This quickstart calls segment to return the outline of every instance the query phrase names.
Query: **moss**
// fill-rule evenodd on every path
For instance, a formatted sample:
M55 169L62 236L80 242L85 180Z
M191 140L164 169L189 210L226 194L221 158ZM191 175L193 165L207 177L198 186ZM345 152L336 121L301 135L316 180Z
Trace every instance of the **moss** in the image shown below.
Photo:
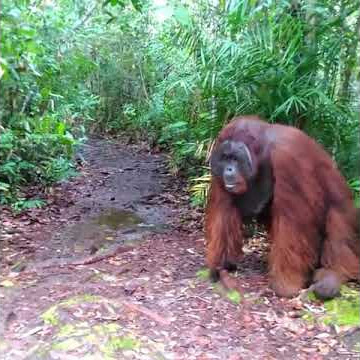
M78 304L83 303L88 303L99 302L102 298L98 296L88 295L90 294L83 294L85 295L76 296L60 302L60 303L51 307L41 315L41 317L46 324L54 325L58 325L59 321L58 308L61 306L69 306Z
M234 289L230 290L229 290L223 286L220 282L213 284L212 287L213 291L221 296L226 298L232 302L234 304L238 305L241 301L242 296L240 292Z
M326 315L324 317L324 323L326 324L349 325L360 325L360 303L359 292L350 288L344 285L341 290L342 296L325 302Z
M97 324L91 327L88 322L75 322L77 323L65 324L58 327L58 331L54 338L53 346L51 344L51 349L64 352L70 352L74 350L78 350L85 345L91 345L95 348L102 351L101 355L98 354L95 358L116 359L112 357L116 352L118 350L132 350L138 346L138 341L130 337L117 337L117 332L123 328L116 323L102 324ZM54 323L53 319L56 309L59 305L49 308L46 315ZM70 302L73 303L73 298ZM67 300L66 304L70 303Z
M120 336L118 337L111 337L106 343L103 349L103 351L106 355L107 357L112 356L117 352L119 351L126 350L132 350L136 349L140 346L140 342L137 340L129 336Z
M58 311L58 305L53 305L55 306L52 306L46 311L41 315L41 317L45 324L52 325L56 326L59 322L59 315L57 309Z
M100 335L105 335L107 334L116 332L120 330L121 328L121 326L115 323L112 323L108 324L98 324L93 326L93 329Z
M121 326L115 323L111 323L103 325L104 329L105 328L108 333L111 333L116 332L121 329Z
M47 345L40 345L43 346L38 349L36 349L34 353L28 355L27 359L48 359L50 358L49 353L51 349L51 347Z
M87 343L93 344L97 344L99 339L98 338L95 334L87 334L89 335L85 336L85 339Z
M224 291L225 291L224 287L222 286L220 282L215 282L217 283L213 283L211 287L213 291L221 295L224 295Z
M324 302L325 313L318 317L320 321L327 325L331 324L335 324L339 326L346 325L355 326L360 324L360 304L359 291L348 287L344 285L341 289L341 296L335 298ZM308 301L315 302L319 303L319 301L314 294L310 292L308 295ZM316 316L310 312L306 312L303 318L309 320L313 320Z
M252 300L255 305L260 305L265 303L265 302L264 298L260 297L256 297L256 298L249 299Z
M56 350L67 351L71 351L76 349L77 348L82 345L82 343L73 338L70 338L55 344L54 343L53 348Z
M67 325L62 326L59 331L58 333L58 337L63 337L68 336L74 333L76 329L74 325L69 324L65 324Z
M302 320L303 319L311 323L312 324L314 324L316 321L315 315L309 311L304 311L302 316Z
M107 343L107 344L112 351L123 350L131 350L136 348L139 346L139 342L135 339L127 336L123 336L119 337L112 337Z
M91 329L87 323L86 322L84 327L84 323L78 323L72 330L72 332L67 335L58 334L59 339L60 338L65 336L69 336L69 335L77 337L83 337L89 334L91 330Z
M197 277L202 280L206 280L209 279L210 275L210 273L209 269L205 268L198 270L196 274Z
M309 291L307 294L307 299L312 302L316 301L318 300L314 292L313 291Z
M99 302L101 299L101 297L92 295L90 294L82 294L84 295L75 296L66 300L63 301L59 304L64 305L75 305L81 303L90 303Z
M229 300L233 303L237 305L241 302L241 294L236 290L230 290L232 291L228 291L227 295L226 295Z

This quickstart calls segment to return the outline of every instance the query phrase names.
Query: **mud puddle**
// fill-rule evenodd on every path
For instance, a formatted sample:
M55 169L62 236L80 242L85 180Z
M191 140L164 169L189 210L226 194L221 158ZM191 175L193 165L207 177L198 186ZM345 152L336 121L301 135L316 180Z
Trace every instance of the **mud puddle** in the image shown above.
M163 196L170 183L174 185L174 179L168 172L164 155L150 153L141 147L124 145L117 142L101 139L90 139L82 150L85 163L80 176L53 187L49 206L42 209L33 209L24 215L15 216L5 223L9 227L1 228L0 239L1 264L0 281L0 359L1 357L1 338L13 325L17 330L30 327L38 321L42 309L58 295L62 297L69 292L83 292L86 286L99 288L104 286L92 283L92 276L99 274L90 266L70 268L66 264L80 262L93 257L116 254L119 249L139 248L149 236L161 232L167 232L174 217L173 203ZM96 265L107 267L107 262L103 261ZM11 359L20 358L9 354ZM115 267L115 272L122 268Z
M131 211L125 210L114 209L110 209L96 217L92 219L92 222L102 227L107 227L116 230L120 229L125 228L133 227L143 222L141 218Z
M11 259L12 265L20 260L23 267L30 268L40 266L61 263L67 259L82 258L117 245L138 245L147 234L167 231L173 217L173 204L166 200L161 199L162 194L173 179L168 173L164 156L159 154L152 154L135 147L125 146L114 141L99 139L90 139L82 149L82 155L86 163L79 185L76 189L69 182L68 187L77 193L74 200L54 216L50 215L53 220L49 221L47 227L42 227L40 232L35 225L26 236L31 239L29 243L29 248L22 246L15 257ZM17 240L12 236L12 244L23 244L23 234L19 233ZM68 198L62 199L60 194L60 202L67 204Z
M130 245L136 245L145 238L143 237L150 232L155 233L163 231L167 228L166 224L156 223L150 223L133 211L115 208L110 208L104 210L98 214L89 217L80 222L71 225L64 229L62 233L58 234L59 242L64 245L58 252L65 256L70 254L74 255L88 253L93 254L99 251L104 251L115 244Z

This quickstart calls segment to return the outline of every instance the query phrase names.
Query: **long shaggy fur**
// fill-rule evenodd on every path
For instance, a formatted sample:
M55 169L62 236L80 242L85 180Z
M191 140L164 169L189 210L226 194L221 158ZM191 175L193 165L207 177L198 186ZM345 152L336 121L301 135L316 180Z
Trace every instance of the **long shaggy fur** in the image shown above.
M334 273L342 282L352 279L359 279L360 261L360 246L358 221L351 193L344 179L329 156L320 145L299 130L292 127L280 125L272 125L262 121L255 116L236 118L219 134L217 145L226 140L240 141L246 144L256 167L263 161L270 162L274 179L273 199L270 205L270 230L271 248L269 258L269 268L271 284L279 296L293 296L302 288L307 287L315 270L320 269ZM242 216L236 204L234 196L225 190L221 178L213 176L206 215L207 265L212 269L220 269L225 261L238 259L242 252Z

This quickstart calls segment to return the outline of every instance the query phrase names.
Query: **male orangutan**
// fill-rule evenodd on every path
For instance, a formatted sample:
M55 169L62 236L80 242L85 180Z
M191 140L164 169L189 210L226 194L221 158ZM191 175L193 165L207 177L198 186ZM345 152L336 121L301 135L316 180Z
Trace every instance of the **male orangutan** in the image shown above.
M212 280L217 281L221 269L232 270L236 269L236 261L241 259L243 241L242 224L255 217L269 226L271 246L269 257L270 285L279 296L292 297L312 282L312 288L319 298L331 298L338 294L341 284L351 279L359 279L360 261L360 242L356 212L350 190L335 164L321 146L298 129L289 126L269 124L254 116L237 117L223 129L218 136L210 161L212 176L210 192L206 215L207 264L211 271Z

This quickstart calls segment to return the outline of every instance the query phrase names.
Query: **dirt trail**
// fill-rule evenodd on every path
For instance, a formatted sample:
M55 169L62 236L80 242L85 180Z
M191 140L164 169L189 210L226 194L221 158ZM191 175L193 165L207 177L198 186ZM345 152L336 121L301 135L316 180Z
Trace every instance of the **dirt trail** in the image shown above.
M245 260L237 274L237 292L228 292L222 287L210 285L204 269L203 238L199 221L186 206L186 195L180 182L168 174L164 156L151 154L141 148L98 139L90 141L84 148L83 155L87 163L80 177L59 185L48 195L51 205L44 209L33 210L24 215L15 217L6 212L2 212L0 299L0 359L196 359L200 360L213 359L235 360L246 359L355 359L358 355L356 344L359 332L353 327L340 334L337 328L307 322L300 318L304 308L299 299L289 300L278 299L267 287L263 243L256 238L247 244Z

